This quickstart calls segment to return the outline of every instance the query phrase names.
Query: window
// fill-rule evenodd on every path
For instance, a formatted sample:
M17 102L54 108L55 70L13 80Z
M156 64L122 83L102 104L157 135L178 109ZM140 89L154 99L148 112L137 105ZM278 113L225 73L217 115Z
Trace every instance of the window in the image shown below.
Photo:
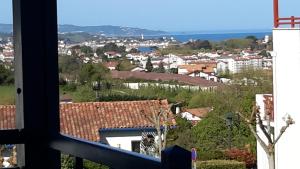
M131 143L132 151L135 152L140 153L140 145L141 141L132 141Z

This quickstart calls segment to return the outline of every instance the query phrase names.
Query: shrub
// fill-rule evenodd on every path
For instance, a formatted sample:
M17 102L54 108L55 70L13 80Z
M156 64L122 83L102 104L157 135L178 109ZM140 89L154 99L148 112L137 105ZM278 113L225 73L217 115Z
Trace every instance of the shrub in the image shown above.
M231 160L236 160L241 162L245 162L247 168L251 168L255 166L256 164L256 160L255 156L250 152L251 151L245 150L234 148L233 149L227 150L225 152L226 157L230 159Z
M211 160L209 161L203 161L197 162L197 168L200 169L246 169L245 163L236 161L226 160Z

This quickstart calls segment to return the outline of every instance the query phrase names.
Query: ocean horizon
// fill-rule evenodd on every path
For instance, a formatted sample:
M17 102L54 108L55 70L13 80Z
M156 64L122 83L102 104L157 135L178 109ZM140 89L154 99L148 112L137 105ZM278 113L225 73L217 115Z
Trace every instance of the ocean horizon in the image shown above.
M148 36L144 36L145 39L161 38L164 37L170 38L172 37L178 41L182 42L186 42L192 40L202 40L217 41L221 41L231 39L238 39L245 38L248 36L254 36L259 39L263 39L266 35L271 36L272 34L271 30L270 32L265 31L267 32L254 32L236 33L204 33L186 34L176 34L160 35Z

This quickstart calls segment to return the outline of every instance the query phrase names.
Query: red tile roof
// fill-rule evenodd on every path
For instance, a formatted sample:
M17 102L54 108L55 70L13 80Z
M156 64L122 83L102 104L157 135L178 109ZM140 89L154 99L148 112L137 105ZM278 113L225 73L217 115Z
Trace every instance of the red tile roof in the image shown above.
M206 108L201 108L187 109L183 111L188 112L195 116L200 117L198 118L202 118L207 117L207 115L211 110L212 112L212 108L208 107L204 107Z
M80 103L60 104L60 121L61 133L88 140L93 141L99 141L100 139L98 129L119 128L140 128L151 127L155 126L145 117L145 115L150 116L153 111L159 111L160 107L161 107L167 112L171 115L167 100L162 100L161 102L158 100L149 100L145 101L128 101L106 102L94 102ZM15 106L11 105L0 105L0 129L11 129L15 128ZM140 113L143 109L144 114ZM176 124L175 123L172 119L172 124Z
M130 78L147 80L160 81L177 81L178 83L196 86L205 87L215 87L222 86L222 84L220 83L215 82L207 80L200 78L191 77L186 75L173 74L165 73L159 73L147 72L149 73L143 72L139 72L121 71L111 71L111 74L112 78L119 79L132 79Z

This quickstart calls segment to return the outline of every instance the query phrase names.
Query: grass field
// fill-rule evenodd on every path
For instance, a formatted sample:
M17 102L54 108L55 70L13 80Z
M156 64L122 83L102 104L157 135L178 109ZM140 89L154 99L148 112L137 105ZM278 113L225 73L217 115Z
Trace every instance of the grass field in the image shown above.
M15 90L14 86L0 86L0 105L8 105L15 104L15 95L14 90Z

